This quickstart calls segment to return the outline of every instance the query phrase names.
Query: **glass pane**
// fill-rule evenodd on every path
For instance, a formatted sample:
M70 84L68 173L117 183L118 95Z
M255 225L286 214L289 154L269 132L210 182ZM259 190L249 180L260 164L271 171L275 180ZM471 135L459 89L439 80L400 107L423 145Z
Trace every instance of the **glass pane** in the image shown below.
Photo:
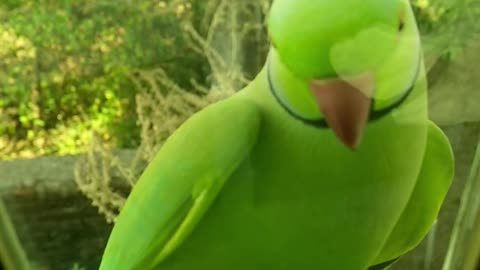
M425 126L427 109L421 92L409 100L413 110L405 112L399 107L418 89L424 70L428 86L428 117L447 135L455 157L454 179L433 226L420 244L388 266L388 270L478 270L480 253L480 80L477 64L480 60L480 0L368 0L364 1L276 0L277 12L272 11L272 0L172 0L34 1L0 0L0 270L82 270L98 269L112 229L133 188L149 163L166 148L172 159L158 158L168 167L150 174L176 176L177 182L159 189L159 193L176 188L167 205L175 204L171 214L179 219L210 195L204 190L228 171L228 179L256 180L249 187L224 184L220 190L244 190L254 210L243 208L236 212L249 213L264 222L249 222L245 217L213 218L227 204L237 205L244 193L232 192L209 205L211 221L243 220L244 229L230 224L231 234L219 229L228 236L208 238L197 252L224 252L222 239L235 239L248 251L238 253L243 264L255 260L265 263L244 268L301 269L313 265L317 269L331 268L332 259L323 254L301 257L302 253L314 254L314 248L339 251L337 241L345 241L335 269L365 264L368 249L363 246L379 246L381 233L394 225L390 220L400 215L399 205L405 205L411 193L404 181L390 194L378 180L367 190L361 185L323 185L318 181L305 181L312 175L335 179L337 183L350 178L366 182L381 174L388 180L397 179L411 171L419 172L425 134L410 121ZM193 131L183 134L186 147L174 152L163 145L188 118L210 106L243 95L256 105L254 115L261 115L258 130L254 121L235 111L249 106L230 106L222 111L213 113ZM120 248L127 251L141 240L164 241L161 236L170 236L184 228L175 222L148 239L147 234L151 224L147 222ZM285 205L271 220L261 219L260 208L267 201ZM164 212L144 207L138 220L159 220ZM403 162L393 162L388 153L398 153L418 150L418 154L406 154ZM370 254L368 270L386 270L384 261L371 262L375 256ZM301 153L294 150L319 134L323 142L305 147ZM395 123L378 128L376 124L389 116ZM323 151L313 161L308 159L319 144ZM127 252L133 259L143 256L137 249ZM388 137L407 142L401 145L383 139ZM248 148L249 152L238 161L236 155ZM195 188L189 186L194 180L205 182ZM249 96L253 88L265 95ZM311 241L319 235L327 235L326 240ZM384 144L384 152L375 156L380 144ZM304 222L305 214L310 212L311 224ZM376 193L381 202L369 203ZM209 231L200 222L196 230ZM247 140L259 133L256 143ZM318 226L325 230L305 232ZM295 202L303 206L292 212ZM288 265L289 260L305 265ZM361 144L370 146L370 155ZM180 265L176 270L193 269ZM289 226L299 219L299 227ZM226 252L222 258L235 258ZM278 185L267 185L278 178ZM160 254L160 244L153 253ZM225 120L215 125L216 118ZM418 61L422 51L424 62ZM330 95L336 91L346 95ZM332 189L314 189L327 186Z

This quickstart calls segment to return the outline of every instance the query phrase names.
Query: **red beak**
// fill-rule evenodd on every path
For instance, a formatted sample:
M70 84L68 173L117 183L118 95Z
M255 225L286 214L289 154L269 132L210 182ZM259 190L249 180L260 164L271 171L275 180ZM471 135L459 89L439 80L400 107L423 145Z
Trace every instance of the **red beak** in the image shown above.
M342 143L354 151L361 142L363 131L368 119L371 105L371 97L373 93L374 85L374 77L369 73L347 79L316 80L309 83L312 93L327 123Z

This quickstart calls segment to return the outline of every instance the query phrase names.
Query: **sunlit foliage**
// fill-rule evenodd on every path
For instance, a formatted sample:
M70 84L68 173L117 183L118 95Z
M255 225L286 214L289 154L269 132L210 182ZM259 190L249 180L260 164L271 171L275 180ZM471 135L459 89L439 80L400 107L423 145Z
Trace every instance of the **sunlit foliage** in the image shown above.
M132 147L139 143L138 132L135 132L135 88L129 77L133 70L160 67L164 69L181 85L190 85L190 77L201 81L208 73L197 53L188 47L182 34L182 21L194 19L194 12L201 13L201 8L197 8L187 1L17 1L1 1L0 10L0 154L3 158L28 157L47 154L71 154L84 151L89 141L89 131L94 130L107 142L118 147Z

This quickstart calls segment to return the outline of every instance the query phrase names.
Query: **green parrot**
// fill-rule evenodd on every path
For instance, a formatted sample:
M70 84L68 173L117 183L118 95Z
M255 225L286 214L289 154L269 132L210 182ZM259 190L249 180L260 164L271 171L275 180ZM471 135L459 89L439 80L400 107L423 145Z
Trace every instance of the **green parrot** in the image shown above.
M119 216L111 234L100 265L100 270L189 270L193 269L246 270L350 270L383 269L419 244L433 224L453 178L453 154L447 138L437 126L427 119L427 86L420 40L414 16L408 0L274 0L270 11L268 27L272 45L264 68L250 84L231 97L208 107L191 117L168 139L136 184Z

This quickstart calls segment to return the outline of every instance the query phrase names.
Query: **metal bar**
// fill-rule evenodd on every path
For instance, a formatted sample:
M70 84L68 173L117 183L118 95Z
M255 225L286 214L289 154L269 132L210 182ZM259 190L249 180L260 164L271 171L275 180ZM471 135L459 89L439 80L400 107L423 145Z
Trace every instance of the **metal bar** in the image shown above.
M459 211L451 237L449 248L443 266L442 270L475 270L476 265L480 250L480 246L478 242L480 237L480 178L480 143L479 141L476 151L470 174L465 187Z
M0 258L5 269L6 270L26 270L30 269L28 261L25 253L20 244L18 239L14 228L7 211L4 205L2 200L0 198Z

